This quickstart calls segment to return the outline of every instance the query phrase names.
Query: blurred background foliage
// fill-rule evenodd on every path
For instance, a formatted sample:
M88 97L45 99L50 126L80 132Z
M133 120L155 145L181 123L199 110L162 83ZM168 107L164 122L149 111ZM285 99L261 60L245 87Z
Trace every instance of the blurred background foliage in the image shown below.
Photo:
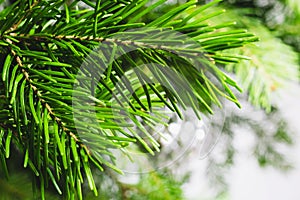
M232 64L220 66L235 75L246 94L240 97L242 106L247 108L247 112L239 112L242 110L236 110L229 106L224 124L220 124L214 120L212 123L212 129L208 132L213 132L221 126L223 126L223 130L221 138L217 146L208 157L207 175L212 188L214 188L216 199L228 199L228 185L226 179L226 175L229 170L235 163L235 155L239 153L240 149L235 147L233 143L234 139L244 132L250 134L254 139L248 150L257 160L258 165L262 167L272 167L281 171L286 171L292 169L293 165L290 161L289 157L285 154L285 150L293 145L295 136L288 123L282 116L278 110L277 106L274 102L274 98L278 98L278 91L287 89L290 82L299 82L300 50L300 3L296 0L224 0L216 6L205 11L207 15L222 10L226 10L225 14L217 16L206 21L213 25L223 22L236 22L235 26L231 28L233 30L242 28L256 34L260 39L260 41L238 49L228 50L220 53L224 55L235 52L249 58ZM156 18L162 12L180 4L186 1L178 0L166 5L150 15L146 18ZM211 1L199 1L200 6ZM187 158L183 163L193 162ZM193 172L187 172L188 176L193 176ZM244 34L242 31L235 34Z
M299 76L300 40L300 3L296 0L225 0L216 6L207 10L207 14L225 9L226 13L208 20L208 23L215 24L222 22L236 22L236 28L242 28L256 34L261 40L255 44L249 45L238 50L240 54L251 59L228 65L219 65L235 75L240 84L247 93L243 98L242 105L250 108L252 114L233 111L231 107L226 118L220 143L224 144L221 149L216 148L207 158L208 162L207 173L213 187L217 188L216 195L220 200L226 196L227 186L224 174L234 163L234 156L239 150L232 143L237 134L246 129L256 138L251 150L261 167L272 166L282 170L288 170L292 167L287 158L276 148L278 144L288 146L293 145L293 136L288 127L288 123L281 118L277 111L276 105L273 104L274 92L284 87L288 80L298 81ZM114 172L107 174L94 172L97 174L95 180L100 193L98 199L130 199L134 200L175 199L184 199L183 191L180 186L192 175L188 170L180 176L174 172L176 165L153 173L137 175L138 179L133 183L122 182ZM31 180L17 157L11 157L8 163L10 171L16 171L8 182L1 172L0 187L0 200L19 199L32 199ZM176 7L184 1L170 1L150 14L145 16L141 21L149 21L158 17L171 7ZM95 199L92 193L88 192L87 185L84 191L84 199ZM54 189L47 192L47 199L56 199ZM199 1L200 6L211 1ZM221 125L216 122L212 122L214 128ZM221 54L227 54L231 51L226 50ZM183 158L180 162L185 163L188 161ZM239 32L235 34L245 34Z
M247 112L241 112L231 108L227 112L228 114L224 124L223 134L220 140L222 144L219 149L212 152L208 157L210 165L206 168L210 179L212 187L218 188L216 192L217 199L229 199L228 195L228 186L226 178L226 174L235 163L235 155L239 154L242 149L248 147L248 151L256 158L259 166L264 167L268 166L282 171L286 171L292 169L293 165L286 153L286 149L291 148L294 142L295 136L293 131L278 109L274 99L279 98L278 91L283 90L287 90L291 82L299 83L300 46L300 5L298 1L294 0L227 0L218 5L217 9L226 9L226 15L214 18L211 22L224 21L233 20L237 22L236 27L244 28L256 34L261 40L255 44L248 45L237 50L243 55L251 58L251 60L244 60L238 63L226 65L225 69L235 74L236 78L247 93L248 94L239 99L244 99L241 104ZM245 140L250 139L244 135L249 133L253 139L252 145L245 147L233 144L236 137L245 137Z

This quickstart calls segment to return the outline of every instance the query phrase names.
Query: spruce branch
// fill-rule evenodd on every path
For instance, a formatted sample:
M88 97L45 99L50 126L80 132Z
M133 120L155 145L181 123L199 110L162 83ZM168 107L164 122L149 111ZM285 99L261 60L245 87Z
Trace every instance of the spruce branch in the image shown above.
M158 6L163 4L164 0L158 2L148 7L146 0L115 1L96 2L87 0L81 1L41 1L20 1L4 9L0 14L0 54L4 60L0 67L1 81L0 93L4 111L0 111L1 148L1 152L9 156L10 145L16 146L24 157L24 166L29 165L40 184L41 198L45 198L44 192L50 182L66 199L75 199L75 190L78 198L82 199L82 186L86 180L90 189L98 195L91 167L95 166L102 172L106 166L122 174L115 164L115 156L110 149L127 152L131 144L152 155L160 150L160 144L155 136L151 135L158 124L167 125L164 121L169 118L160 110L166 107L182 118L180 106L184 108L191 107L200 120L200 113L212 113L212 105L221 106L219 99L225 97L239 106L238 100L230 88L240 89L236 82L223 72L216 64L235 62L240 58L218 55L217 51L243 46L258 39L253 34L232 32L222 29L233 24L228 23L212 26L201 22L224 12L213 13L197 20L197 24L191 21L207 7L197 7L197 1L190 1L168 12L156 19L147 20L143 18Z
M48 111L50 115L53 119L62 129L64 131L70 135L76 142L79 142L79 140L76 135L69 130L65 127L64 126L61 119L59 117L55 116L55 114L50 106L42 97L42 95L38 88L31 83L34 82L30 79L29 74L25 69L23 64L22 63L21 59L14 50L11 49L11 52L16 61L20 67L22 72L24 75L26 80L29 84L32 89L37 96L38 99L42 104ZM13 44L11 40L7 39L7 42L11 44ZM88 149L85 145L81 144L79 145L82 145L85 149L89 150Z

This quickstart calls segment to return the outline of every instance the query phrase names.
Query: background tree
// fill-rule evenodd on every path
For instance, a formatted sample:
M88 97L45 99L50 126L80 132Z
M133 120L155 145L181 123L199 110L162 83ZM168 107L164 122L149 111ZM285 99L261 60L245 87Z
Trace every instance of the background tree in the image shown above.
M227 181L224 175L228 174L228 170L235 164L235 155L239 153L239 149L236 149L232 143L241 133L251 130L256 142L253 145L253 149L249 150L257 159L258 164L262 167L270 166L280 170L289 170L293 166L289 159L281 147L288 147L293 143L294 137L293 131L289 127L289 123L283 119L282 114L283 110L278 110L276 102L281 98L277 93L289 89L291 83L298 84L299 76L299 31L298 27L300 23L299 18L299 5L292 1L262 1L258 0L248 1L237 0L235 1L226 1L218 5L219 9L226 9L226 15L221 18L216 17L210 23L219 23L231 19L235 19L237 23L237 28L245 28L257 35L261 40L254 45L250 45L233 51L251 57L251 61L243 61L239 63L227 65L226 69L235 73L238 82L247 93L244 97L239 96L241 103L250 112L244 113L237 111L227 110L229 114L225 122L220 148L209 155L209 160L210 164L207 170L214 187L219 189L220 199L223 199L228 193ZM245 100L248 100L252 104L252 108ZM222 159L219 157L224 151Z

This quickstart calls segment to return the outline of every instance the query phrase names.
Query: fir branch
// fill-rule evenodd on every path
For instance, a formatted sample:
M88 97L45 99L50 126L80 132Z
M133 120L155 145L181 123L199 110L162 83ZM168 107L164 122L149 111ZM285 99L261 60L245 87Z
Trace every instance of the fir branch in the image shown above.
M172 46L163 45L158 43L164 43L161 41L157 41L158 45L152 44L150 44L154 42L149 43L132 40L108 38L103 37L85 36L79 37L81 36L69 35L31 35L11 33L8 35L19 39L32 40L32 39L40 42L43 41L53 42L53 39L62 40L67 39L66 43L70 41L68 40L73 40L81 42L95 42L116 44L123 45L125 46L130 45L133 47L142 48L146 48L164 50L171 53L178 54L178 53L182 54L186 56L192 56L194 57L207 55L207 59L212 60L211 55L202 50L192 49L187 48L185 49L177 49ZM5 34L3 37L5 38Z
M33 4L30 6L29 5L29 9L26 10L24 14L19 20L19 21L12 26L8 31L8 32L12 32L15 31L26 17L32 10L32 9L40 3L40 0L35 0Z
M4 119L0 123L7 123L16 129L18 136L12 144L17 146L24 155L24 166L29 165L39 180L42 193L50 180L59 193L70 199L75 199L74 191L78 191L78 198L82 199L81 186L86 176L90 188L97 196L97 191L91 170L91 164L95 164L101 171L106 166L120 173L114 162L114 155L109 149L127 148L128 144L138 144L140 148L152 154L159 149L160 144L151 133L157 124L167 125L162 120L167 117L162 114L160 109L166 106L172 111L177 113L179 117L183 116L178 106L191 107L200 119L200 113L212 112L211 105L216 104L220 106L217 93L238 105L238 101L231 91L230 86L239 89L236 83L215 65L216 60L226 59L221 56L216 56L216 51L245 45L255 38L252 34L233 35L233 33L224 31L222 38L214 38L222 27L228 27L228 23L212 27L208 25L188 24L204 8L192 10L192 14L186 11L196 6L197 1L190 1L155 19L147 20L132 17L146 7L147 0L93 2L88 0L82 2L90 7L83 11L77 0L70 2L48 0L50 1L36 1L31 5L32 1L21 1L4 10L0 19L1 30L0 43L2 56L6 58L3 65L2 81L0 90L10 102L5 102L11 115L11 120ZM98 44L105 46L100 53L94 53L95 57L89 55ZM145 15L164 1L160 1L144 11L139 16ZM202 21L218 14L220 12L202 17ZM140 32L128 31L134 28L146 28ZM206 32L214 35L204 35L201 42L197 37ZM136 50L126 54L127 47L131 47ZM24 103L27 97L29 101L29 106ZM218 83L211 81L210 74ZM23 131L27 138L20 137ZM165 67L155 69L156 65ZM88 67L84 69L86 60ZM60 190L61 184L65 190Z
M40 92L37 87L32 84L32 80L30 79L29 74L25 69L20 57L17 54L13 49L10 49L11 52L14 57L15 57L16 61L20 67L22 72L24 75L26 80L37 96L38 99L42 104L48 111L53 120L62 128L62 130L69 134L76 142L80 144L80 146L86 150L89 155L91 154L91 153L88 147L81 142L80 141L75 134L63 125L62 120L58 117L57 117L48 103L42 98L42 94ZM11 44L13 44L13 42L11 40L7 39L7 42Z

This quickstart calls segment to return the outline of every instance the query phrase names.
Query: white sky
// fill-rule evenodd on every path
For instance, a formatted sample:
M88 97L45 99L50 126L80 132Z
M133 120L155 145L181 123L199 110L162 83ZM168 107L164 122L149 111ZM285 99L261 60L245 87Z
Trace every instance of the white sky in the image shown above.
M294 169L287 173L280 172L271 168L261 169L263 168L258 167L254 160L241 156L237 159L238 161L237 165L232 169L229 176L230 188L230 200L282 200L299 200L300 198L300 141L300 127L299 125L300 119L299 115L300 111L300 87L297 85L293 85L278 97L276 102L281 109L283 117L287 119L290 126L294 129L295 133L296 144L290 152L288 152L288 156L294 161Z
M286 89L283 93L276 97L276 102L281 110L282 116L288 121L290 126L294 129L295 137L295 146L288 152L288 156L293 162L294 168L292 171L285 173L274 169L270 167L266 168L260 168L255 160L253 156L241 153L235 159L236 163L227 176L227 180L229 184L229 200L300 200L300 125L300 86L295 84ZM210 189L204 174L206 162L205 160L195 160L189 164L193 172L190 183L185 185L184 188L186 195L189 200L201 200L212 199L207 191ZM234 144L240 144L247 145L247 137L238 137Z

